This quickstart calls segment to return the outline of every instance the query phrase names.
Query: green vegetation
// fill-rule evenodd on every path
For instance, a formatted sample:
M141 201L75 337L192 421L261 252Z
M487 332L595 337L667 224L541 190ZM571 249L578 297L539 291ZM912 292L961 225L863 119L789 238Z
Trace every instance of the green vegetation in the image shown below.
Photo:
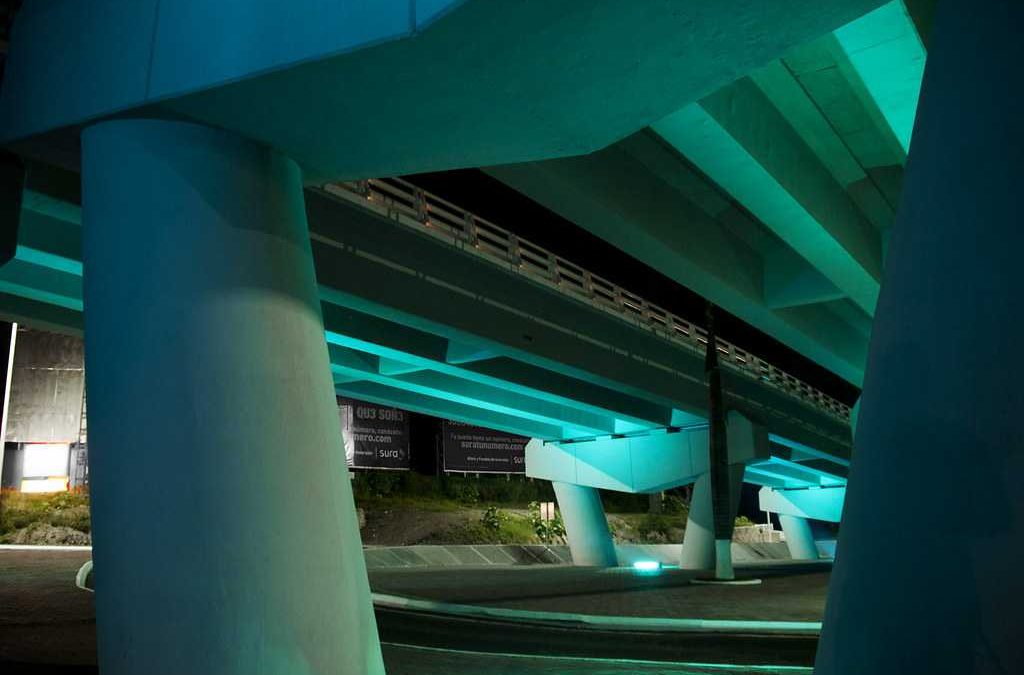
M432 508L453 508L459 505L468 506L480 504L499 504L506 507L526 507L531 501L550 501L554 500L553 491L548 481L533 480L524 476L486 475L479 476L454 474L438 476L429 476L410 471L357 471L352 481L353 491L357 504L361 506L377 503L428 505Z
M0 493L0 543L14 543L20 530L32 529L32 533L39 533L42 529L67 528L83 535L90 533L89 497L87 492L63 492L51 494L26 494L15 491L5 490ZM88 538L75 537L77 542Z
M527 544L540 542L535 534L529 517L520 513L505 512L493 505L483 511L478 520L453 524L429 536L420 543L429 544Z
M544 543L554 543L564 541L566 532L560 513L556 511L552 520L544 520L541 516L540 502L531 502L529 506L529 521L537 538Z

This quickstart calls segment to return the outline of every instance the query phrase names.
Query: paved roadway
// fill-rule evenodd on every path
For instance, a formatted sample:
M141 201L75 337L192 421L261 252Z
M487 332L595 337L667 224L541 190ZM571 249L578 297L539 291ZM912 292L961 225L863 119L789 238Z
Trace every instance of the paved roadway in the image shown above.
M721 673L723 668L697 665L701 662L740 664L808 664L817 642L812 638L784 638L760 636L674 635L669 639L656 633L607 633L589 628L582 639L579 631L557 626L530 624L511 626L502 622L380 609L377 616L389 675L512 675L549 675L635 673L640 675ZM53 672L80 675L96 673L94 608L91 595L73 587L74 572L90 555L88 551L0 551L0 669L4 674ZM629 596L639 600L637 606L647 607L664 593L678 601L691 592L707 597L688 606L688 610L713 607L714 597L751 587L705 589L686 585L682 574L668 574L660 582L647 578L634 583L629 575L604 574L554 567L521 569L445 570L374 574L375 591L415 590L418 597L444 597L466 602L473 595L486 604L511 604L518 589L522 603L550 602L582 612L581 603L597 606L603 597L605 610L621 611L629 608ZM815 583L815 572L784 577L765 569L766 589L782 591L804 582ZM757 673L795 672L793 668L758 668ZM603 660L582 658L583 654L604 656ZM756 671L730 668L730 674ZM740 604L738 596L726 604Z

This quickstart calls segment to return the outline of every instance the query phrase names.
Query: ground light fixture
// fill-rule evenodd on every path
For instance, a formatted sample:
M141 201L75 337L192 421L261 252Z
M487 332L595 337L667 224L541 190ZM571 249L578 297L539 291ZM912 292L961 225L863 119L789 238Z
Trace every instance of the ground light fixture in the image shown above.
M632 566L637 572L652 573L659 573L662 569L662 565L659 561L645 560L638 560L633 563Z

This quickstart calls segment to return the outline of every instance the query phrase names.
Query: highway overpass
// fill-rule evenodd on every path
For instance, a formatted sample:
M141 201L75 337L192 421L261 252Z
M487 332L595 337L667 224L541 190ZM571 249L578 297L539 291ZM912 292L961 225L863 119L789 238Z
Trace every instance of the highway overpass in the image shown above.
M697 438L700 428L699 335L653 308L618 299L606 312L593 281L554 260L549 286L579 282L581 299L467 253L319 186L477 165L864 389L840 550L819 660L821 673L969 670L982 658L993 673L1020 655L1014 638L983 627L986 657L978 656L978 626L1003 615L1008 592L1024 597L1011 564L1020 488L1001 479L1019 470L1016 353L1018 228L1013 227L1020 182L1021 104L1007 89L1023 54L1012 29L1023 19L1019 2L408 2L221 5L160 2L28 3L16 22L0 103L0 140L29 161L82 171L82 257L25 244L6 279L8 312L38 311L53 326L84 322L94 459L98 609L102 666L107 672L216 670L245 673L268 665L312 670L382 672L331 394L340 391L525 431L559 448L578 465L580 444L557 442L594 436L617 453L656 434ZM812 461L842 459L842 416L816 395L764 381L728 346L733 435L772 457L773 438L798 442L776 460L793 473ZM138 449L138 429L185 449L236 503L258 505L284 533L270 547L259 523L235 528L227 539L188 524L220 516L205 484L189 500L169 495L156 482L122 486L122 470L145 477L159 460ZM964 485L970 506L945 514L957 542L919 530L935 489L956 494ZM170 582L180 593L161 600L163 616L135 622L143 607ZM593 493L570 489L563 497L593 523ZM966 575L974 582L938 600L932 581ZM212 631L181 631L198 609L212 618ZM789 516L801 518L801 500L766 496ZM320 210L347 210L344 225L320 221ZM165 513L158 536L138 513ZM417 222L429 229L430 215L417 209ZM256 608L247 589L265 589Z

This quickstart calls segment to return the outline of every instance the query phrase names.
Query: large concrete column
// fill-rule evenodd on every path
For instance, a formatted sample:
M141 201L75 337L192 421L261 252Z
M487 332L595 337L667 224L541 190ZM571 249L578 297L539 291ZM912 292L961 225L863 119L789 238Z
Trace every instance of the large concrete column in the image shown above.
M819 558L817 548L810 525L806 518L782 514L778 514L780 522L791 558L795 560L815 560Z
M1019 353L1024 340L1024 230L1020 218L1024 179L1024 101L1018 85L1024 60L1024 4L1018 0L941 1L938 7L905 180L874 324L838 550L817 659L816 675L923 673L1024 673L1024 642L1020 639L1024 581L1019 565L1024 556L1024 371Z
M713 516L709 473L703 473L695 483L691 499L681 552L680 565L681 569L700 570L712 570L716 568L716 552L713 525ZM731 515L734 519L738 508L744 468L743 464L734 464L729 466L730 476L730 509Z
M383 668L335 406L306 223L300 171L294 162L264 147L217 130L169 121L123 120L98 124L83 132L84 287L98 646L101 673L120 674L383 673Z
M617 565L617 555L597 488L567 483L551 481L564 523L573 563L578 566L613 567Z

